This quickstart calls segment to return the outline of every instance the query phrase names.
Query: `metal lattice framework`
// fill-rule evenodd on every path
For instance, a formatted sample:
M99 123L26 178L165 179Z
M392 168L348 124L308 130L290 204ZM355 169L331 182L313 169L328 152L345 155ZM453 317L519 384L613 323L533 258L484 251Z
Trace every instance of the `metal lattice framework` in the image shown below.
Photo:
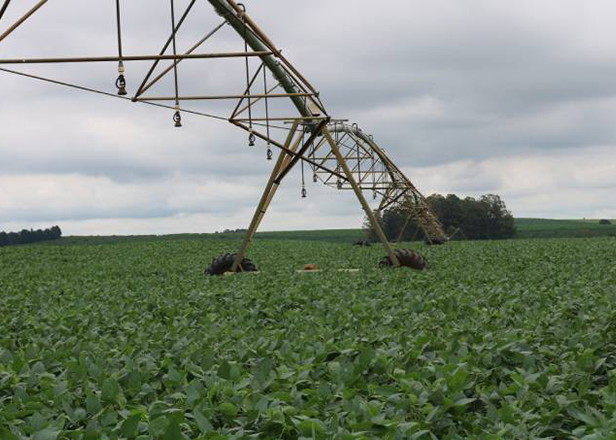
M191 0L183 13L176 18L174 0L171 0L171 32L157 55L125 55L122 50L122 30L120 0L116 0L118 47L118 54L112 56L55 58L0 59L0 65L25 64L118 62L117 94L0 67L1 71L78 89L150 105L173 109L175 126L182 127L182 112L228 121L247 132L252 147L259 138L267 147L267 158L272 159L272 147L278 148L280 152L232 270L237 270L281 182L299 162L302 166L302 196L306 196L303 179L305 164L310 169L313 180L340 190L353 190L395 267L399 265L398 259L377 221L378 213L396 205L408 213L408 222L413 218L423 230L428 240L442 242L446 239L443 229L423 196L373 139L356 125L331 118L321 100L319 92L287 59L246 12L243 5L232 0L206 0L222 18L222 22L187 49L178 54L176 38L197 0ZM191 60L212 60L234 58L245 59L245 82L235 94L215 95L200 95L180 94L179 65L185 70ZM200 48L226 26L230 26L243 42L244 50L236 52L199 52ZM128 97L125 74L127 62L151 61L152 65L132 96ZM195 101L229 101L233 107L228 117L189 108ZM0 44L49 1L41 0L0 34ZM173 95L151 95L168 74L173 76ZM382 200L375 214L363 194L366 190ZM0 10L0 27L2 18L12 0L4 0Z

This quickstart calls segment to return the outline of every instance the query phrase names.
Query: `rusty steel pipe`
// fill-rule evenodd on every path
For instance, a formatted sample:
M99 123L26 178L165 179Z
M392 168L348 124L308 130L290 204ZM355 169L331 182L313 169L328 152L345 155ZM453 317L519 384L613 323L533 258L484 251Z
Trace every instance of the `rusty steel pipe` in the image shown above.
M280 98L301 96L299 97L313 96L308 93L296 93L294 94L262 94L240 95L216 95L194 96L180 96L178 99L182 101L199 100L214 100L237 99L260 98ZM164 97L156 96L154 97L140 97L136 100L153 101L174 101L176 97Z
M256 34L248 22L249 16L243 15L246 22L242 21L242 16L227 0L207 0L214 8L218 14L222 16L247 43L254 51L266 51L268 48L262 37ZM275 57L269 46L270 51L269 55L261 56L263 62L268 68L284 90L288 93L296 93L300 92L293 78L288 71L284 69L280 61ZM313 116L312 112L301 97L290 98L300 114L304 117L308 117Z
M138 61L161 60L203 59L233 58L246 57L260 57L270 55L271 51L258 51L256 52L237 52L219 53L199 54L177 55L148 55L124 56L120 58L124 61ZM119 56L103 56L101 57L87 57L65 58L41 58L19 59L0 59L0 64L35 64L58 63L100 62L116 62L120 60Z
M318 95L318 93L308 80L299 73L290 62L286 59L269 38L247 13L243 11L241 7L233 0L226 0L235 10L239 14L244 18L247 24L251 27L254 32L274 53L293 73L301 81L316 95Z

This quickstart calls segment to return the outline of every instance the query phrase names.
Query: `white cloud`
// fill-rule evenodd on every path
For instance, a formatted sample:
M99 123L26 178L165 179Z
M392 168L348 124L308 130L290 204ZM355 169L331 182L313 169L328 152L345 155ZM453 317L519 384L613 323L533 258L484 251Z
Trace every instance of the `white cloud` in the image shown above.
M382 5L366 0L247 2L249 12L287 56L319 89L331 114L359 122L424 191L454 192L475 195L496 191L516 214L563 217L604 216L614 212L616 131L612 122L616 109L616 10L608 0L582 2L575 0L520 0L515 2L398 0ZM18 78L0 72L0 190L0 230L61 223L67 233L131 233L202 232L247 226L272 163L264 160L265 147L246 148L246 134L224 123L185 114L183 130L173 128L170 112ZM51 2L0 45L0 57L108 55L116 52L113 5L73 0ZM308 200L298 200L298 170L281 189L262 228L279 229L360 226L363 215L352 194L311 186ZM168 5L144 0L125 2L125 53L157 53L169 29ZM180 64L181 94L238 93L245 80L241 59L218 64L209 60ZM112 91L117 66L108 64L15 67L21 69ZM206 1L199 1L177 42L183 50L221 21ZM203 48L203 52L244 49L228 26ZM130 63L127 73L130 88L135 89L149 64ZM12 1L0 28L15 20L29 5ZM227 116L234 104L208 103L194 108ZM152 90L152 94L172 94L170 77ZM178 12L189 2L177 1Z
M406 169L407 175L421 183L420 188L427 193L454 193L459 195L476 197L486 193L495 193L502 196L511 210L519 217L550 217L569 218L584 217L593 218L606 217L611 218L616 217L616 207L613 202L614 192L616 185L616 149L612 147L595 147L580 151L570 150L558 151L554 154L535 155L531 157L517 156L493 158L476 161L462 161L426 168Z

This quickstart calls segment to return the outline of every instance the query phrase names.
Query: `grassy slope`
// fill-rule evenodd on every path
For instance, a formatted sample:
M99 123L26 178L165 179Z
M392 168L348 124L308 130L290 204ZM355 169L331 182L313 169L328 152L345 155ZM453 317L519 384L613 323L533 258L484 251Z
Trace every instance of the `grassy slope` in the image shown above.
M616 235L616 220L612 221L613 225L600 225L598 220L566 220L519 218L515 220L518 233L516 238L542 238L595 237ZM69 237L61 239L60 244L70 245L77 244L108 244L139 241L147 242L152 241L186 239L239 240L243 239L244 233L240 232L232 232L230 233L206 234L180 234L160 236L153 235L135 236L111 236ZM259 232L255 235L258 240L288 240L319 241L335 243L351 243L365 237L364 232L360 229L333 229L331 230L294 231Z
M231 232L227 233L205 234L182 234L164 235L118 236L72 236L63 238L54 244L77 245L114 244L116 243L135 242L165 241L206 239L218 241L241 240L244 236L244 232ZM338 230L289 231L265 232L259 232L255 235L257 240L287 240L318 241L336 243L350 243L365 238L365 233L360 229L340 229ZM55 242L47 242L51 245Z
M517 218L515 224L518 232L516 238L539 238L596 237L607 236L616 234L616 220L612 220L613 225L600 225L598 220L565 220L547 219ZM349 243L364 237L364 232L359 229L346 229L342 230L289 231L277 232L263 232L257 234L257 238L266 239L282 239L339 242L345 242ZM232 238L228 234L225 238ZM224 236L227 234L218 234Z
M578 237L592 237L612 235L616 234L616 221L612 221L613 225L600 225L598 220L562 220L546 219L520 218L516 220L517 238L555 238Z

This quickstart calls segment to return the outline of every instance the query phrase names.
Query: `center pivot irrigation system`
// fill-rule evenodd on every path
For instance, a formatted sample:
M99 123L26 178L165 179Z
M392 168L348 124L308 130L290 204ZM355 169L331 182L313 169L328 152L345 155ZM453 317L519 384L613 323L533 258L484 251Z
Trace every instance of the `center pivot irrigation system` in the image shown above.
M28 64L118 62L117 92L113 93L1 67L1 71L55 84L173 110L174 126L181 127L183 113L225 120L247 132L249 146L255 146L257 138L265 144L267 160L273 159L272 146L280 150L239 252L214 259L206 272L213 275L228 272L254 271L257 267L245 257L255 234L279 186L292 169L300 162L302 183L301 196L306 198L305 178L312 179L339 190L353 190L387 253L381 264L422 269L427 265L422 257L408 250L394 250L379 225L378 216L385 209L396 206L408 213L407 222L413 219L422 230L429 244L443 244L447 239L441 225L424 197L372 138L356 125L330 116L320 98L320 94L302 74L293 66L246 12L245 6L232 0L199 0L209 3L222 20L219 24L188 49L180 53L176 39L197 0L191 0L182 15L177 16L174 0L170 0L170 34L157 55L125 55L122 50L121 0L115 0L118 55L109 56L57 58L0 59L0 65ZM241 59L242 86L237 94L217 95L180 95L180 75L178 66L188 67L188 60L207 60L211 62L218 59ZM237 52L196 52L224 27L232 27L244 49ZM134 61L151 61L152 65L132 96L127 96L128 71L125 64ZM49 0L41 0L2 33L2 18L12 0L3 0L0 12L0 43L43 7ZM186 104L202 101L217 101L230 101L234 105L229 117L189 109ZM169 74L173 76L171 96L151 96L147 93ZM377 210L373 211L364 196L363 191L372 193L374 200L381 198Z

